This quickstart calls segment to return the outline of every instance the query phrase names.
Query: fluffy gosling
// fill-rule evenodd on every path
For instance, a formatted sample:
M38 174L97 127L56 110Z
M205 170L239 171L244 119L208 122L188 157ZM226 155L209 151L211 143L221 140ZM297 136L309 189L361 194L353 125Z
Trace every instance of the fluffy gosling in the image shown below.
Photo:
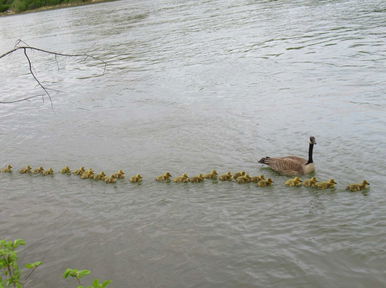
M138 183L142 182L143 177L139 174L136 175L131 177L130 180L131 183Z
M204 178L207 179L213 179L213 180L217 179L218 174L216 170L213 170L208 174L203 175Z
M28 165L28 166L25 167L19 170L19 173L22 174L28 174L32 172L32 167Z
M335 188L335 184L337 184L334 179L330 179L326 182L317 182L315 187L319 189L331 189Z
M11 165L7 165L6 167L1 169L0 172L5 173L11 173L12 171L13 166Z
M265 180L265 176L263 175L259 175L261 176L255 176L251 177L251 182L256 183L257 183L262 180Z
M270 178L269 178L265 180L260 180L257 184L258 187L264 187L271 186L273 182L274 181Z
M204 181L204 179L205 179L203 174L198 174L200 175L196 176L190 178L190 182L195 183L199 183Z
M61 169L60 173L63 174L70 175L71 173L71 171L69 167L67 166L65 166L65 167Z
M219 180L222 181L231 181L233 176L231 172L228 172L224 174L220 176L219 175Z
M54 170L51 168L49 168L49 169L42 172L42 175L46 176L49 175L53 175L54 174Z
M302 186L302 181L299 177L295 177L295 178L287 180L285 183L285 185L292 187L298 187Z
M311 177L313 178L308 179L303 182L303 186L308 187L316 187L316 184L318 181L316 177Z
M351 184L346 187L346 190L353 192L364 190L368 188L368 187L365 186L370 185L370 183L368 181L364 180L363 181L361 184Z
M178 183L186 183L190 182L190 178L189 178L188 174L184 173L184 174L173 179L173 182Z
M156 181L161 182L170 182L170 178L173 176L168 172L165 173L155 178Z

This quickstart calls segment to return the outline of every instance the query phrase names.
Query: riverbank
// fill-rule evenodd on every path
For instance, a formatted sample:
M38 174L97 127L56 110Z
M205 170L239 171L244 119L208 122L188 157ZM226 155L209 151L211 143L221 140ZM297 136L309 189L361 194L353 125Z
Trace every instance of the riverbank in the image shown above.
M68 3L64 3L55 5L43 6L35 9L27 10L21 12L17 12L13 10L9 10L5 12L0 12L0 16L9 16L23 14L39 12L49 10L59 9L73 7L87 5L95 4L99 3L117 1L115 0L92 0L84 1L80 0L80 1Z

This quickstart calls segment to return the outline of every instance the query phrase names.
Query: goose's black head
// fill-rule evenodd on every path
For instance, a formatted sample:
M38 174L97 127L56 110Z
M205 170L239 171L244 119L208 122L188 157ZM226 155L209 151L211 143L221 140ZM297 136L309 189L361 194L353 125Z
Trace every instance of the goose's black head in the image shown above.
M312 136L310 138L310 144L314 144L312 145L316 144L315 138L316 137Z

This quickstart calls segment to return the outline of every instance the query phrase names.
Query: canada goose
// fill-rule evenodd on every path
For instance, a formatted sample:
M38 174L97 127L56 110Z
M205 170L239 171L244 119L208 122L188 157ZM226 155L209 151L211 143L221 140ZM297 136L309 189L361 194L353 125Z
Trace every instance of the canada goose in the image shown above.
M71 173L71 171L69 167L67 166L65 166L65 167L61 169L60 173L63 174L65 174L70 175Z
M28 166L25 167L19 170L20 175L21 174L24 174L31 173L32 169L32 167L28 165Z
M130 180L131 183L138 183L142 182L142 178L144 178L139 174L136 175L131 177Z
M156 181L161 182L170 182L170 177L172 177L172 175L168 172L165 173L155 178Z
M11 165L6 165L8 166L2 169L1 170L2 173L11 173L12 171L13 166Z
M264 187L271 186L273 182L271 178L269 178L265 180L260 180L257 184L258 187Z
M231 181L232 179L232 173L230 172L228 172L224 174L220 176L219 175L219 180L222 181Z
M257 162L270 166L273 170L278 172L281 174L291 176L302 175L311 173L315 171L315 166L313 162L313 148L316 143L315 141L315 137L311 136L310 139L309 145L308 160L300 157L295 156L291 156L276 158L266 157L262 158Z
M216 170L212 170L209 174L206 174L202 176L206 179L213 179L213 180L217 179L217 176L218 174Z
M322 189L326 189L331 188L331 189L335 188L335 184L337 184L334 179L330 179L326 182L317 182L315 185L316 188Z
M47 169L49 170L42 171L42 175L46 176L49 175L53 175L54 174L54 170L51 168Z
M302 186L302 181L299 177L295 177L295 178L287 180L285 183L285 185L292 187L297 187Z
M347 186L346 189L347 190L351 191L352 192L360 191L365 189L367 188L366 186L371 184L365 180L362 180L364 181L360 184L352 184Z
M303 186L308 187L316 187L316 184L318 181L316 177L311 177L313 178L308 179L303 182Z

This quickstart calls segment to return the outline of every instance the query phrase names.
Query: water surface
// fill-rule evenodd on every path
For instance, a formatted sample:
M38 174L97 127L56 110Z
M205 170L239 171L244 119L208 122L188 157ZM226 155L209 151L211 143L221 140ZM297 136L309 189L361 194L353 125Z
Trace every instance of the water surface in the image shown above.
M384 287L386 254L385 146L386 142L386 3L380 0L358 1L132 1L114 2L0 18L0 54L12 48L18 38L33 46L65 53L88 53L108 62L106 73L99 61L52 57L31 51L30 56L37 76L50 90L54 107L40 96L24 102L0 105L0 165L11 163L18 169L26 165L52 167L57 170L68 164L72 168L84 166L111 173L123 168L128 175L144 174L143 185L132 185L126 180L114 185L81 180L74 176L37 177L17 174L0 175L0 238L25 238L28 244L22 252L22 261L43 261L47 264L32 276L31 287L66 287L61 275L66 268L89 268L97 278L113 279L113 287L335 287ZM336 191L316 191L303 188L291 189L283 185L286 178L256 164L261 156L306 155L310 134L317 138L314 157L317 167L316 176L321 179L335 178L338 183ZM220 172L245 170L254 175L264 174L274 179L274 187L266 189L233 183L159 184L152 179L169 170L173 175L207 173L212 169ZM20 53L0 60L1 102L43 94L28 72L28 64ZM372 184L368 193L350 193L343 191L346 185L364 179Z

